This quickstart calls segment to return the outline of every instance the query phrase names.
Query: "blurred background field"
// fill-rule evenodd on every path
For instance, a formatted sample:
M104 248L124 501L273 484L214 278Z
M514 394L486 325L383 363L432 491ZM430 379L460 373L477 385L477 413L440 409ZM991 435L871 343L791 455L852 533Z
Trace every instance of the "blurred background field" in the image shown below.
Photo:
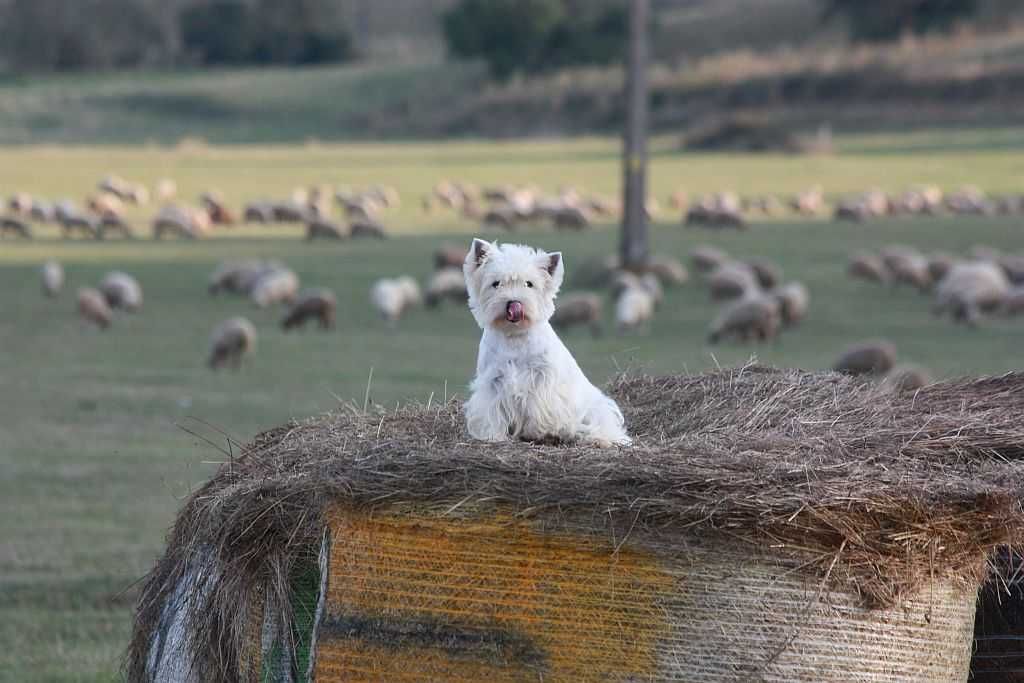
M231 455L228 436L240 442L284 421L329 411L463 396L474 366L479 331L463 305L413 310L391 330L370 306L369 289L377 278L408 273L423 282L432 271L431 253L442 243L466 245L474 234L564 251L569 292L580 268L617 251L617 217L595 218L592 231L568 234L528 224L515 234L498 233L450 210L423 211L421 200L441 179L491 185L534 185L549 193L568 186L615 198L621 185L622 69L612 60L528 67L497 75L484 57L459 57L446 45L442 17L458 0L415 2L85 0L72 8L60 0L0 0L0 21L19 30L0 50L0 193L82 201L110 173L153 187L163 177L176 181L180 203L195 205L201 192L217 189L235 212L251 200L287 197L296 187L392 185L403 203L381 214L388 241L305 242L302 224L238 225L194 241L151 241L148 226L158 205L128 206L124 216L140 235L134 240L65 240L53 224L34 224L32 241L0 238L0 619L0 681L116 681L139 578L151 567L181 501ZM658 373L694 372L751 361L822 370L851 342L885 337L897 345L901 362L923 365L939 378L1020 368L1022 319L993 316L975 330L932 315L930 295L851 280L845 273L851 252L898 244L962 255L977 244L1010 254L1024 251L1023 215L883 217L856 224L789 213L754 218L748 232L684 228L681 210L668 207L668 195L682 190L691 200L723 190L782 199L819 185L830 204L875 187L891 194L925 182L949 192L970 184L995 197L1024 195L1024 10L1017 1L982 0L936 31L897 26L896 35L858 39L848 21L822 16L832 0L666 0L654 2L650 194L661 203L652 220L652 252L684 260L697 244L717 245L737 257L770 259L811 291L810 311L802 325L765 344L707 344L708 325L720 309L697 279L670 291L647 330L616 333L607 296L603 337L572 329L563 336L595 382L625 370ZM331 287L338 297L337 326L333 331L281 332L282 308L258 309L246 299L206 294L208 274L224 259L279 258L309 286ZM313 61L306 52L220 60L185 42L179 21L184 11L232 5L262 12L288 45L300 26L327 58ZM132 273L144 287L145 307L100 333L76 317L74 293L114 269ZM211 373L204 365L212 327L231 315L247 315L259 331L258 349L239 372ZM829 140L816 153L754 152L722 131ZM63 262L68 282L61 296L49 301L40 294L39 266L49 258ZM624 3L556 1L565 11L621 8ZM57 39L32 44L41 26ZM694 146L724 139L721 149Z

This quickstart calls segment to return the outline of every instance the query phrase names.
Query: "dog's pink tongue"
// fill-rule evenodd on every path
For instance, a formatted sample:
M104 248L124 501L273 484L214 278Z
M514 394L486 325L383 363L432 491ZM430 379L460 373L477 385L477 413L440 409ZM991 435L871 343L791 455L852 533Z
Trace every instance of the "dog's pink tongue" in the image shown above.
M513 323L518 323L524 318L524 311L522 303L518 301L512 301L507 304L506 313L506 320Z

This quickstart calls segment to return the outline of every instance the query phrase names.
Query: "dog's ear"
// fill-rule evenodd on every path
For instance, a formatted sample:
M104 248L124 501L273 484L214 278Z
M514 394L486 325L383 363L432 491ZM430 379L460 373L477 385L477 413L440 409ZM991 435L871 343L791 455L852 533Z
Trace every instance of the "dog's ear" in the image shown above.
M465 259L464 269L467 274L471 274L483 264L490 255L493 245L486 241L475 237Z
M541 267L551 276L552 288L553 292L557 293L561 286L564 276L564 262L561 251L548 254L544 254L541 258Z

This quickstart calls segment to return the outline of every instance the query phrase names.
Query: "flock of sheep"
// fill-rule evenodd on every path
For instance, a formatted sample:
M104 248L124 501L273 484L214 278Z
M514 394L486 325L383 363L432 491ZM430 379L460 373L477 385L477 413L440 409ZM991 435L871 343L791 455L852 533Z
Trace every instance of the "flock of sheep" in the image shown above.
M316 186L309 188L296 188L288 198L251 201L242 208L241 221L248 223L305 223L307 239L385 238L387 234L379 218L384 209L398 207L398 191L386 186L375 186L359 190ZM52 201L21 192L9 198L4 215L0 215L0 237L7 235L29 240L33 235L32 224L57 224L65 240L76 236L100 240L116 235L123 238L137 237L137 231L127 218L128 207L149 204L151 195L144 185L130 182L116 176L108 176L100 181L82 205L68 199ZM196 239L209 234L214 228L233 226L240 222L238 215L226 203L220 191L208 191L201 194L196 206L178 200L176 183L166 179L156 184L156 200L159 205L151 221L151 236L155 239L170 237ZM333 206L339 206L345 220L334 218Z
M901 245L890 245L877 252L861 251L851 256L847 271L851 277L884 285L913 287L924 293L934 293L933 313L937 315L949 315L956 321L976 327L986 315L1016 316L1024 312L1024 255L1004 253L982 245L975 246L967 254L959 256L945 252L924 253L912 247Z
M892 245L876 253L861 251L849 258L849 276L881 284L908 285L935 295L934 312L974 326L986 315L1024 313L1024 255L1008 255L980 246L961 258L947 253L925 254L911 247ZM741 259L707 245L692 249L690 265L721 309L708 326L708 341L713 344L729 338L739 342L769 341L806 318L811 296L804 282L784 281L779 266L761 259ZM578 266L570 281L578 289L563 294L552 322L557 328L586 327L596 336L604 332L605 293L611 296L615 328L621 332L646 329L668 290L690 282L690 270L675 258L655 255L642 273L624 270L615 256ZM584 230L592 219L617 215L617 201L566 187L551 195L529 186L480 187L466 182L441 181L421 200L425 212L452 211L490 226L512 231L524 224L548 220L554 229ZM379 218L384 211L401 205L395 189L377 184L361 190L320 186L295 189L287 199L251 201L242 208L241 220L250 223L305 223L307 240L387 236ZM146 187L111 175L103 179L81 208L68 200L50 202L21 193L11 197L0 223L0 232L31 237L29 222L56 222L66 238L77 234L102 240L113 232L129 238L136 234L125 218L125 207L151 201ZM222 263L210 277L209 294L225 292L247 297L258 306L288 305L280 326L289 331L314 319L323 330L333 327L337 302L333 292L324 288L300 289L298 275L277 261L246 260ZM874 190L837 202L834 218L860 221L882 216L952 213L986 215L1024 213L1024 197L989 197L973 187L945 195L936 187L919 186L893 196ZM370 303L384 320L394 326L406 312L422 304L435 307L446 301L465 303L467 293L462 273L464 246L443 244L433 255L434 272L422 285L408 274L378 279L370 289ZM675 192L667 201L687 225L744 228L751 212L770 215L788 208L800 215L821 215L828 209L821 188L811 188L783 202L773 197L742 198L723 191L692 202L685 192ZM154 239L169 235L196 239L218 225L234 225L240 218L215 190L201 194L197 207L178 202L176 184L164 179L153 191L161 205L152 221ZM132 275L114 270L94 287L82 287L76 296L81 317L104 330L112 325L117 311L132 313L142 307L142 287ZM925 374L896 366L892 344L879 340L850 348L835 364L836 369L856 373L900 373L899 386L923 382ZM214 327L208 360L210 367L237 366L256 346L256 328L244 317L232 317ZM44 292L55 297L64 283L62 266L51 260L42 269ZM652 199L646 209L653 216L661 207ZM336 205L346 220L332 217Z

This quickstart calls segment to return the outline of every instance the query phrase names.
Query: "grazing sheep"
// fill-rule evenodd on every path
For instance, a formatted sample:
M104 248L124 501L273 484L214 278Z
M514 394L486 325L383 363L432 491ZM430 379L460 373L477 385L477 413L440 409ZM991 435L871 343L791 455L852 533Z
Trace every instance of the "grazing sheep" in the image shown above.
M227 207L224 202L222 195L216 189L202 193L200 196L200 204L208 215L212 224L228 226L233 225L238 221L235 216Z
M712 300L726 300L740 298L758 292L761 288L756 276L752 269L744 263L736 262L728 262L719 267L710 274L708 281Z
M684 217L684 224L688 226L695 226L713 228L731 228L743 231L749 227L740 210L736 209L716 207L710 207L700 204L689 209Z
M8 207L11 212L20 215L26 215L31 211L34 201L32 196L23 192L18 192L11 197L8 202Z
M274 221L286 223L300 223L305 222L308 218L308 211L304 203L293 200L286 200L271 202L269 206L273 222Z
M381 240L387 239L387 234L383 226L376 222L363 220L364 221L355 221L350 224L350 234L353 239L365 238L371 238Z
M847 270L850 277L882 284L889 284L891 277L890 273L882 259L875 254L867 252L856 252L850 259Z
M53 204L43 200L38 199L34 199L29 214L30 219L37 222L48 223L56 221L56 209Z
M73 232L81 232L84 236L96 239L99 235L99 222L98 218L80 211L72 202L65 200L58 203L55 209L56 218L61 227L64 239L70 238Z
M243 221L247 223L269 223L274 221L274 211L271 203L263 201L257 201L246 204L243 210Z
M988 216L996 213L996 206L978 187L966 186L946 197L945 204L947 209L952 213L964 215L979 215Z
M209 218L206 212L179 205L167 205L159 210L153 221L153 239L161 239L165 234L176 235L188 239L197 239L209 230Z
M816 216L824 209L824 195L821 187L816 186L803 191L799 193L791 199L790 206L794 212L804 216Z
M100 193L87 198L86 203L87 208L101 218L112 217L119 218L124 215L124 205L121 199L113 195L104 193Z
M928 263L928 271L932 282L940 282L950 271L958 260L950 254L943 252L936 252L931 254L927 257Z
M922 368L909 365L902 365L895 367L884 376L881 383L883 391L898 393L913 392L934 383L934 378L929 372Z
M805 318L809 305L809 292L806 286L800 282L793 282L775 288L769 293L779 304L782 323L787 326L792 326L797 324Z
M492 208L485 212L482 218L482 223L485 228L499 228L508 231L515 230L517 226L518 216L514 210L507 206Z
M125 219L119 216L108 215L101 218L99 223L97 235L98 239L107 239L111 233L116 233L126 239L130 239L135 237L134 229L127 223Z
M387 278L376 281L372 287L370 297L373 305L387 322L392 325L396 324L401 316L410 308L419 304L422 300L420 288L414 279L408 276L402 276L392 279Z
M293 271L285 268L274 268L260 276L251 289L250 298L258 307L263 308L279 303L290 303L295 299L299 288L299 279Z
M463 246L452 244L443 244L434 251L434 263L435 269L440 270L448 268L453 268L461 270L466 254L466 250Z
M731 335L744 342L752 340L766 341L775 337L778 333L781 323L780 303L774 298L754 291L727 305L712 323L708 339L712 345Z
M141 308L143 301L143 295L141 286L135 278L125 273L118 271L114 271L107 274L100 283L99 289L111 309L119 309L129 312L136 312Z
M222 291L244 295L248 295L256 281L264 274L270 270L282 268L281 264L274 262L266 262L259 260L253 259L251 260L222 262L210 276L208 290L209 294L215 295Z
M613 253L603 258L591 258L585 260L573 270L571 283L574 288L605 288L611 285L621 265L619 257Z
M106 329L112 324L112 312L101 292L92 288L80 288L77 293L77 305L79 314L88 322L95 325L101 329Z
M426 287L425 298L426 305L430 307L436 307L443 301L447 299L456 303L467 304L468 294L462 267L447 267L436 271L429 280ZM465 260L465 253L462 258Z
M308 320L316 320L320 328L325 330L333 327L335 322L336 302L335 294L331 290L323 288L305 290L300 292L294 303L283 319L281 324L283 329L287 331L297 327L303 327Z
M766 289L770 289L778 286L782 280L783 276L780 266L763 259L752 259L744 262L754 273L761 287Z
M955 321L974 326L979 322L982 313L994 311L1000 307L1011 290L1011 284L1003 271L994 263L977 261L956 264L939 284L936 290L936 302L933 309L935 316L949 312Z
M653 317L656 304L654 295L646 287L642 286L628 286L617 296L615 308L616 326L621 331L634 330L648 323Z
M312 241L316 239L341 240L347 239L349 236L344 226L340 224L325 218L314 218L307 223L306 230L306 241Z
M882 340L876 340L853 345L845 349L833 366L833 370L850 375L883 374L891 370L895 365L897 353L896 348L892 343Z
M59 262L51 260L44 263L41 269L41 273L42 287L44 294L50 297L55 297L59 293L63 286L65 277L63 268Z
M916 249L899 245L893 245L883 249L881 253L882 259L891 274L893 284L907 284L915 287L923 292L929 289L932 284L928 259Z
M597 337L602 334L603 301L599 295L592 293L574 293L562 296L550 320L551 326L560 330L579 325L589 326L592 336Z
M837 204L833 215L833 220L839 221L864 222L870 218L872 214L867 206L858 198L852 199L844 199Z
M664 298L663 288L657 277L650 272L639 276L632 272L624 270L619 270L614 275L611 282L611 292L613 297L617 299L627 290L632 288L646 290L651 297L655 306L660 305Z
M707 245L701 245L691 250L690 255L690 259L693 266L698 272L705 273L710 273L731 260L731 257L724 251L715 247Z
M670 287L679 286L689 281L689 273L685 266L677 259L672 257L659 255L652 258L648 265L648 272L656 276L663 285Z
M4 216L0 218L0 236L8 234L12 234L17 237L25 239L32 239L32 233L28 224L12 216Z
M213 371L228 365L238 371L244 357L255 351L257 340L256 330L252 323L244 317L234 317L220 323L214 330L211 336L210 349L207 364Z
M575 230L577 231L584 230L590 227L590 222L586 214L581 208L573 206L565 206L556 210L553 215L553 224L556 229Z

